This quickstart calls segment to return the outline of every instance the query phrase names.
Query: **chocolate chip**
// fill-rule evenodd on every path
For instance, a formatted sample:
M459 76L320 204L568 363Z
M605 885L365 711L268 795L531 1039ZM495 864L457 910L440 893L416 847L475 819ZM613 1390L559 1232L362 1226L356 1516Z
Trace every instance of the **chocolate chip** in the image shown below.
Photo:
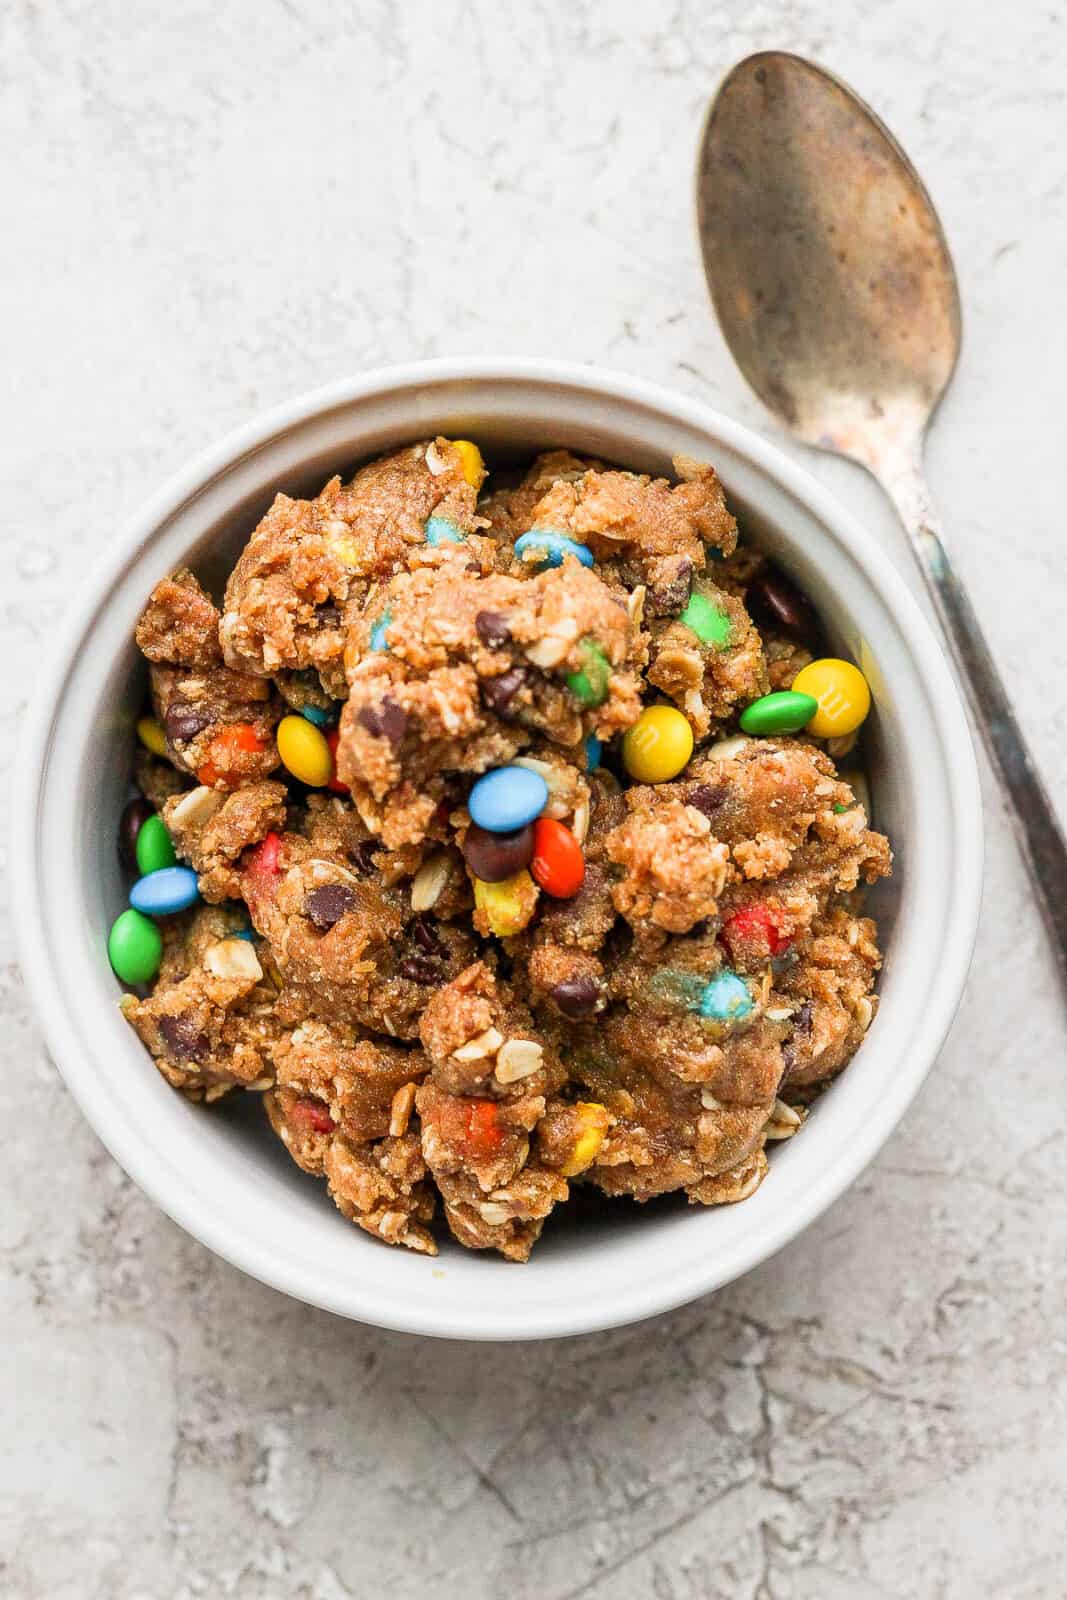
M375 839L361 841L349 852L349 856L356 868L362 876L370 876L377 870L374 856L380 846Z
M321 930L329 930L352 908L357 899L351 888L337 884L327 884L313 890L306 901L306 911L313 924Z
M136 840L142 826L154 813L154 807L142 796L138 796L127 803L121 814L118 831L118 845L120 861L128 871L136 871Z
M321 628L336 628L340 626L341 616L338 606L331 601L317 606L315 610L315 621Z
M436 955L444 953L444 948L430 920L423 914L418 914L413 920L411 927L411 934L414 941L425 953Z
M167 737L173 743L189 743L214 720L210 713L179 700L172 703L168 708L164 716L164 726Z
M480 611L475 618L475 626L479 639L487 648L500 649L511 640L511 632L506 620L501 614L491 611Z
M719 785L701 784L689 790L686 797L686 803L696 809L709 819L713 818L721 808L729 794L725 786Z
M475 877L487 883L502 882L527 866L532 859L534 847L534 832L532 823L512 832L502 833L491 832L472 823L464 837L463 852L466 861Z
M405 958L399 963L398 970L400 975L418 984L427 985L441 982L442 972L439 964L428 956L416 954Z
M511 701L529 680L529 672L523 667L517 666L494 678L482 678L479 686L482 700L486 707L504 720L508 720L517 713L511 712Z
M364 706L358 714L357 722L375 737L384 737L394 746L399 745L403 739L408 720L406 712L394 701L386 696L378 706Z
M673 616L679 614L686 606L690 597L693 569L693 562L688 558L682 558L679 562L676 571L662 583L654 585L648 592L646 603L650 615L661 616Z
M210 1052L210 1041L199 1028L194 1018L190 1016L162 1016L159 1021L159 1033L167 1045L168 1053L176 1059L198 1061Z
M790 582L774 570L768 570L755 580L746 592L745 603L754 620L759 624L782 629L794 634L812 634L818 631L817 619L811 605Z
M587 975L563 981L554 986L550 992L551 997L561 1012L567 1017L573 1020L579 1020L593 1015L600 995L600 988L596 980Z

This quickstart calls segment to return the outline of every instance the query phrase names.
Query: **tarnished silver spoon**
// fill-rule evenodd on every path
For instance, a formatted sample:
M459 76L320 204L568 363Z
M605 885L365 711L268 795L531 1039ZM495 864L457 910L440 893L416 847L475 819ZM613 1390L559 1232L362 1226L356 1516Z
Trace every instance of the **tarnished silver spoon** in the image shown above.
M868 469L889 495L911 540L990 758L1013 809L1017 836L1036 889L1065 990L1067 986L1067 844L967 595L953 569L923 473L923 435L956 365L961 333L959 299L951 257L931 200L900 146L869 107L829 72L787 52L762 52L744 59L726 76L709 111L697 171L698 222L706 273L723 334L744 376L768 408L808 444L850 457Z

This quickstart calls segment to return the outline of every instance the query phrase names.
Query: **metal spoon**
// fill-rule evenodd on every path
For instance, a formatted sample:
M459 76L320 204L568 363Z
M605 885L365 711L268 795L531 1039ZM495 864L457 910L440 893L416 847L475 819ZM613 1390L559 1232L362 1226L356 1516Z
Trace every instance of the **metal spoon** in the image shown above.
M708 114L697 172L698 221L706 274L723 334L745 378L766 405L806 443L859 461L882 484L907 531L995 770L1012 806L1017 837L1041 904L1062 982L1067 989L1067 844L967 595L952 567L922 470L924 432L954 370L962 333L957 285L949 250L929 196L900 146L869 106L829 72L787 52L762 52L744 59L725 78Z

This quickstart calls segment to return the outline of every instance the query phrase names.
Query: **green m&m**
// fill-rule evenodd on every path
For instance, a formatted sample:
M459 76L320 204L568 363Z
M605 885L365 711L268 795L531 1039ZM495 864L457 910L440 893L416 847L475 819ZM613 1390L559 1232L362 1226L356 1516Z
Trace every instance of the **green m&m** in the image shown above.
M818 703L812 696L792 691L780 691L763 696L749 705L740 717L740 728L749 735L768 735L797 732L804 728L818 710Z
M731 620L726 612L698 592L694 592L679 617L679 621L689 628L703 644L710 645L720 649L725 648L730 642L732 630Z
M108 941L108 954L113 970L123 983L132 985L150 982L158 972L162 954L162 937L158 926L150 918L131 908L121 913L112 926Z
M152 815L144 821L137 835L135 849L137 867L142 876L161 869L174 866L177 858L173 844L162 820L158 815Z
M607 656L595 639L587 636L580 641L578 648L582 661L582 668L565 676L568 687L582 706L593 707L601 705L607 697L611 666Z

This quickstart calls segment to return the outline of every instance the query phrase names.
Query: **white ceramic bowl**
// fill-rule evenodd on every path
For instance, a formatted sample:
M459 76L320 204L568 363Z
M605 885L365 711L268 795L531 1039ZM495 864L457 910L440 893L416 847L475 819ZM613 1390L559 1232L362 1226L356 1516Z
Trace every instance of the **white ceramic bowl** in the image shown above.
M633 378L566 364L474 359L398 367L334 385L281 407L214 446L163 488L110 545L86 583L37 691L26 731L16 805L16 903L24 970L53 1056L94 1129L127 1172L184 1228L243 1270L305 1301L381 1326L444 1336L501 1339L571 1334L641 1319L717 1288L780 1249L854 1181L896 1125L936 1057L961 997L977 924L982 856L979 790L969 731L942 653L900 578L848 512L767 442L715 412ZM525 1268L446 1244L437 1260L381 1247L341 1218L319 1183L302 1174L264 1127L252 1096L207 1111L168 1089L116 1009L120 991L104 953L109 925L125 901L114 842L144 681L132 640L134 623L155 581L185 562L217 581L277 490L314 491L330 474L409 440L437 433L476 438L489 455L566 445L635 467L666 472L676 451L713 462L747 536L771 552L819 606L838 648L861 663L875 696L869 739L876 820L893 841L897 870L876 903L887 950L877 1021L850 1068L821 1101L800 1137L773 1150L770 1175L755 1196L734 1208L620 1207L615 1218L550 1230Z

